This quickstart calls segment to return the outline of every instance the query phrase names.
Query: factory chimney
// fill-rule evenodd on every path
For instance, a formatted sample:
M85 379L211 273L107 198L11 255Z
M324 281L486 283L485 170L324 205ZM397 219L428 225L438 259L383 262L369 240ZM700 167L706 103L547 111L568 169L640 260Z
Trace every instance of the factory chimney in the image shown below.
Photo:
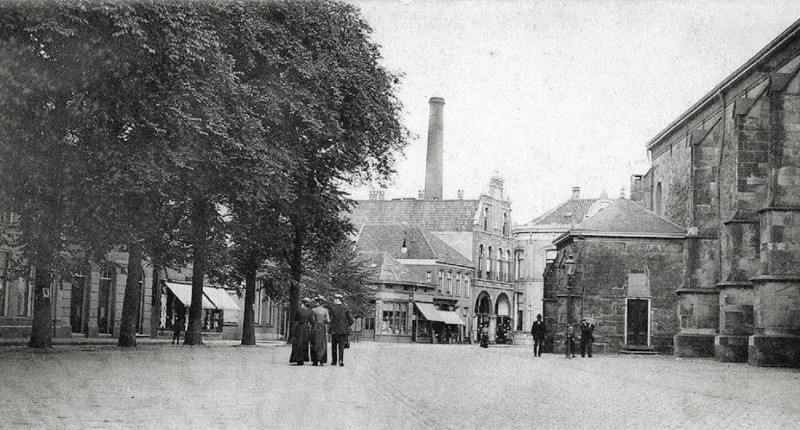
M429 102L430 106L426 170L424 195L426 199L442 199L443 191L443 113L444 99L440 97L432 97Z

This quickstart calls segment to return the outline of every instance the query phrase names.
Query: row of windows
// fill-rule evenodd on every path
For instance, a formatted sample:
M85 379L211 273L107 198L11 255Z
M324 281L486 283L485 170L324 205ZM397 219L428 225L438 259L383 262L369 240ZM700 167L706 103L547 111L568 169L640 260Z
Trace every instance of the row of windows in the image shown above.
M510 221L507 213L503 213L502 232L503 236L510 236ZM483 230L489 232L489 209L488 207L484 209L483 222Z
M382 334L408 334L408 326L407 328L409 304L406 302L384 302L382 306L382 312L380 332Z
M437 292L441 294L469 297L470 295L470 278L468 273L464 272L457 272L440 270L438 276ZM427 282L431 283L432 272L427 272L426 277Z
M478 266L478 278L484 278L490 280L495 280L507 282L511 282L511 254L510 250L504 250L500 247L495 253L491 245L485 250L483 244L479 245ZM519 279L520 276L519 271L516 274ZM519 264L516 269L519 270Z

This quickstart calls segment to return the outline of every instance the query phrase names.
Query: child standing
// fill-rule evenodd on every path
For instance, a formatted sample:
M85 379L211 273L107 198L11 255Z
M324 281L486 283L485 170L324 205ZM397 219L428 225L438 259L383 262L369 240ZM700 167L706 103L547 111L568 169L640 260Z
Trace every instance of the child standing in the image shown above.
M566 358L575 358L575 334L572 325L568 324L565 336L565 342Z

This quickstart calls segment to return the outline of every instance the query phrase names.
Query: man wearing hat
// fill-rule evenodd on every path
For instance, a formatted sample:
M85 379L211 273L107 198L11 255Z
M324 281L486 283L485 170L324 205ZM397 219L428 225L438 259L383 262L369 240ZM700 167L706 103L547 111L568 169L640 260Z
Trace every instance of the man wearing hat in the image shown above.
M343 295L339 294L335 294L333 303L330 310L330 322L331 348L332 360L331 365L335 365L338 357L338 362L340 366L344 366L343 358L345 346L348 342L350 327L355 321L350 311L342 302Z
M327 360L327 326L330 322L329 310L324 306L325 302L325 298L320 295L315 298L316 306L311 309L314 317L311 332L311 360L313 365L323 365Z

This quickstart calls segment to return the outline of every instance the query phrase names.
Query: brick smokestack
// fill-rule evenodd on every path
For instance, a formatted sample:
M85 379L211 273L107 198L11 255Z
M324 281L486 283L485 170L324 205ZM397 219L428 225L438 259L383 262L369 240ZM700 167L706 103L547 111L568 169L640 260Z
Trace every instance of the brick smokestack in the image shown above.
M427 151L426 173L425 180L425 199L442 199L443 192L443 113L444 99L439 97L432 97L429 102L430 106Z

